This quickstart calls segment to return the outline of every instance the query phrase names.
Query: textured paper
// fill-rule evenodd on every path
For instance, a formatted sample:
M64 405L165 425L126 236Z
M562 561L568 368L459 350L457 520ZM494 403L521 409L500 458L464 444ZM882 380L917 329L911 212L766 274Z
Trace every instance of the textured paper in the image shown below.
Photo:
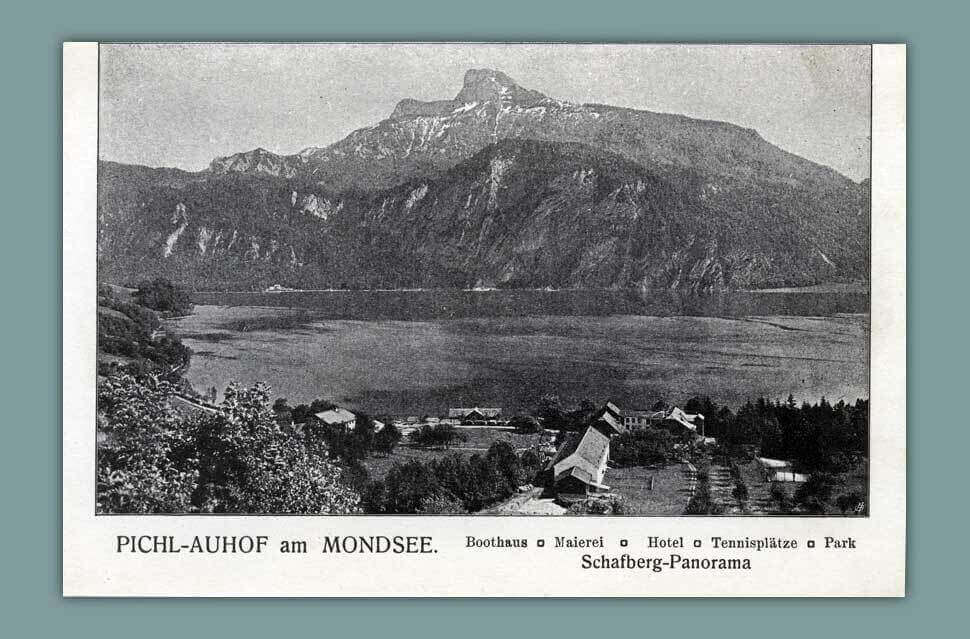
M870 516L865 518L811 517L659 517L295 516L95 516L96 165L98 157L98 48L96 43L69 43L64 45L63 446L63 591L66 596L377 596L404 597L427 596L519 597L526 596L902 596L905 592L906 397L905 320L905 220L906 180L905 45L873 46L872 156L871 435ZM751 570L686 570L582 569L581 550L554 549L550 539L575 536L605 538L604 554L633 551L620 540L636 540L636 555L657 556L669 551L645 549L641 541L649 536L684 537L690 555L692 539L707 541L712 537L788 537L801 542L798 551L727 551L701 554L750 558ZM267 536L269 548L261 554L135 554L115 552L118 535L170 535L185 541L200 535ZM323 554L320 540L331 535L428 536L435 552L428 554ZM529 549L467 549L464 544L467 537L503 536L529 539ZM858 545L852 552L804 548L809 539L820 543L826 536L855 539ZM281 540L308 540L311 551L303 556L277 553Z

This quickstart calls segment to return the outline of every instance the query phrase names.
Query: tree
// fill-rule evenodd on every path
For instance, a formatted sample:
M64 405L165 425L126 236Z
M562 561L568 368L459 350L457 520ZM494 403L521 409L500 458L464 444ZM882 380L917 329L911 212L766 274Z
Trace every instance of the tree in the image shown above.
M192 500L200 510L206 512L293 513L351 513L359 511L359 495L346 484L340 467L331 460L325 449L308 446L303 441L304 436L285 431L278 426L269 405L268 388L260 383L249 389L242 389L233 384L226 390L220 413L203 415L193 425L193 432L200 459L200 480Z
M402 437L401 431L392 423L387 423L381 430L376 433L374 440L374 450L385 457L389 456L400 441Z
M865 501L860 493L856 492L840 495L836 500L835 504L843 515L847 513L857 514L863 507L864 509Z
M382 511L389 513L416 513L429 499L433 499L440 491L438 483L431 467L416 460L412 460L402 464L395 464L388 473L383 482L383 487L381 491Z
M791 512L794 506L794 502L781 485L773 482L770 492L771 498L779 512L783 513L787 513Z
M738 501L739 505L743 508L745 503L749 500L749 493L746 484L742 481L738 479L732 492L732 496Z
M571 431L580 432L584 431L591 421L596 411L596 407L589 399L583 399L579 404L576 409L568 412L563 417L563 427Z
M96 482L97 486L97 510L102 513L171 513L192 511L191 495L199 475L198 461L191 453L192 445L178 417L168 404L174 389L170 383L149 378L140 383L131 375L120 373L108 377L98 383L98 440Z
M290 425L292 422L292 411L287 402L286 398L277 398L273 404L272 409L277 423L281 425Z
M417 512L421 514L433 514L437 515L448 514L467 514L467 510L464 507L461 501L453 497L441 494L435 494L425 498Z
M535 415L542 424L544 428L553 429L559 429L563 427L563 421L564 413L561 402L558 395L551 394L547 394L540 398L535 411Z
M794 496L795 502L801 505L810 512L819 514L824 513L825 507L830 501L835 485L835 480L830 474L822 472L815 472L796 491Z
M433 426L427 424L410 433L410 440L415 446L433 448L445 448L457 442L465 441L467 439L466 435L450 424L437 424Z
M508 426L515 428L520 433L526 434L539 433L542 429L536 419L527 415L516 415L508 422Z
M666 464L675 457L674 436L665 429L648 428L641 430L622 434L613 438L610 447L610 459L616 466L645 466Z
M169 280L160 277L152 280L145 280L139 283L137 290L133 295L137 303L148 308L155 310L167 315L183 315L189 313L193 308L189 294L185 291L172 284Z
M499 474L505 481L503 488L511 491L526 481L519 458L512 447L508 442L499 441L492 444L486 452L486 461L489 466L495 468Z

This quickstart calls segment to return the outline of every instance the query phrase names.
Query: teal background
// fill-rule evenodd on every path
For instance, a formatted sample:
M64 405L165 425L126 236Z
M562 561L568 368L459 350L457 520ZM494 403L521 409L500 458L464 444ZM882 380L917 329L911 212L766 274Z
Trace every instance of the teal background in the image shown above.
M3 71L2 204L0 255L5 293L2 383L4 405L2 563L2 633L8 636L289 636L458 636L462 639L513 635L602 637L607 634L692 636L761 635L787 637L851 634L888 637L957 632L964 626L966 509L964 461L968 428L961 402L966 392L966 343L962 330L967 314L965 244L968 233L966 202L966 11L949 2L757 2L665 3L659 6L601 0L546 2L515 1L370 3L359 0L340 3L236 0L224 3L168 0L137 6L133 2L17 3L4 6ZM361 40L806 41L904 41L909 43L909 517L908 596L905 600L569 600L418 601L62 600L60 596L60 187L60 44L65 40L327 40Z

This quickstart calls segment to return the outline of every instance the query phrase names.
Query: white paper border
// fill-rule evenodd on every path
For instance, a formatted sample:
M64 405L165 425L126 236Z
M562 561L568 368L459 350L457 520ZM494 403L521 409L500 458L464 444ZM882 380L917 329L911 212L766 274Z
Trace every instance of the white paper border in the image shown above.
M387 516L344 517L94 516L96 269L96 203L98 50L94 43L72 43L64 45L63 288L63 592L65 596L648 596L902 596L905 589L905 370L905 45L873 46L872 171L872 321L870 518L735 518L409 517ZM855 537L861 546L856 551L742 552L708 553L756 559L755 571L672 572L580 570L577 555L548 547L523 550L466 551L462 546L468 534L481 537L500 536L551 539L555 535L606 536L609 555L633 549L618 548L618 539L640 540L651 534L706 538L713 536L786 536L803 540L824 535ZM327 534L433 535L436 555L283 556L272 552L261 556L135 555L114 553L114 538L119 534L196 535L268 535L276 541L283 538L318 540ZM638 547L634 554L653 554Z

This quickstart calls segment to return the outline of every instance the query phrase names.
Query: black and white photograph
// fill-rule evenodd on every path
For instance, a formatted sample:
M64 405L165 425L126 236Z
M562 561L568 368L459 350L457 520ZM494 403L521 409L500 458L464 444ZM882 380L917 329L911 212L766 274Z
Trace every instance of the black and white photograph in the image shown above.
M115 43L98 45L97 76L96 311L96 423L91 422L96 515L440 515L470 517L600 517L870 518L870 446L881 425L870 421L872 251L873 47L856 44Z

